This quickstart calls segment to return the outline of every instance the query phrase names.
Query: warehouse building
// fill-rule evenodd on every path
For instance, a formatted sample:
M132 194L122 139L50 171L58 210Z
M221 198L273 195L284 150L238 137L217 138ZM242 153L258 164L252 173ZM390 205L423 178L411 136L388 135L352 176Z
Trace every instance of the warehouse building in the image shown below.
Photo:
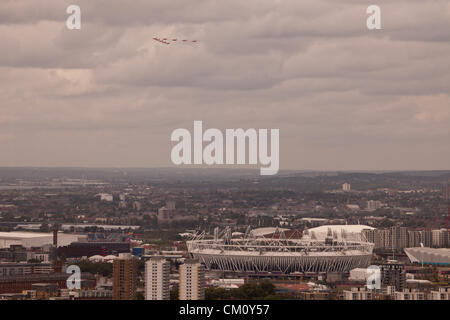
M40 247L46 245L50 245L54 243L54 237L53 233L46 233L24 232L0 232L0 248L8 248L12 245L20 245L26 248L36 247ZM69 245L73 242L87 240L87 235L70 234L59 232L57 235L57 246L65 246Z

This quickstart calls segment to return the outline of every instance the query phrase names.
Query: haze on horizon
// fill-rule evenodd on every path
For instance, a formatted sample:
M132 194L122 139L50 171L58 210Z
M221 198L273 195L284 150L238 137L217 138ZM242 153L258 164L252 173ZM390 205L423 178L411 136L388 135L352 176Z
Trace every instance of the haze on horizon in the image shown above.
M352 0L232 0L226 1L136 0L131 3L119 0L76 0L82 11L82 29L78 31L66 29L66 8L73 2L66 0L40 0L38 8L26 0L0 2L0 166L71 167L170 167L171 133L176 128L192 129L194 120L202 120L205 128L280 128L280 169L317 170L450 170L450 1L380 0L376 2L382 9L382 30L367 31L365 10L371 3ZM153 40L153 36L199 40L194 44L164 45Z

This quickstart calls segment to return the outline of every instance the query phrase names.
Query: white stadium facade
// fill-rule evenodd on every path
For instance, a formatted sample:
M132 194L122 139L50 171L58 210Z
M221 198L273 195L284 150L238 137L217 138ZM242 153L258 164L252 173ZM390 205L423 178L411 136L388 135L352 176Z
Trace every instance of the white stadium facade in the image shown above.
M327 228L324 234L316 234L313 229L305 231L300 239L296 239L285 236L285 232L277 230L270 235L258 236L260 232L247 231L242 238L232 238L230 229L226 229L219 237L219 230L215 230L214 239L205 239L204 233L187 242L188 251L192 257L198 259L210 270L215 270L239 272L253 272L258 273L267 272L287 274L297 272L307 273L312 272L347 272L355 268L364 268L369 266L374 245L362 239L359 231L353 232L354 226L347 226L343 225L338 228Z

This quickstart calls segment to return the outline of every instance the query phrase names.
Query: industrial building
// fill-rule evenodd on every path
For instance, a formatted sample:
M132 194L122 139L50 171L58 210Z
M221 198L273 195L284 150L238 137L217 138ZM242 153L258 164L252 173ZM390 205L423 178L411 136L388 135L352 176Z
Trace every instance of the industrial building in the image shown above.
M54 264L48 263L0 263L0 277L4 277L21 275L36 274L47 274L55 272L55 268Z
M17 275L4 277L0 277L0 294L5 293L20 293L25 290L33 290L33 284L40 283L55 284L61 289L67 288L67 284L68 274L66 273L56 272L58 273L40 274L33 274ZM95 278L92 274L88 273L81 273L81 288L84 289L95 288L96 282Z
M108 242L92 241L90 242L84 241L82 242L74 242L69 245L63 247L59 247L57 251L58 252L58 256L71 257L95 256L96 255L104 256L109 255L114 255L118 253L126 253L130 252L130 242Z
M54 233L21 232L0 232L0 248L8 248L12 245L20 245L26 248L36 247L40 247L46 245L50 245L54 244ZM65 246L69 245L73 242L86 240L87 236L85 235L71 234L59 232L57 234L57 246Z

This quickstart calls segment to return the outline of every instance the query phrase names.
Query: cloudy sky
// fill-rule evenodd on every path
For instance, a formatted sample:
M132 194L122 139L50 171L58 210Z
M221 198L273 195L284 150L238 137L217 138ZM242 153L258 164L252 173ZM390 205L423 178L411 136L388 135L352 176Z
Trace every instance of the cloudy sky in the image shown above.
M171 132L178 127L192 130L193 120L202 120L206 128L280 128L280 164L283 169L349 170L450 169L450 0L226 0L38 0L0 0L0 166L44 166L147 167L170 166ZM366 26L366 7L377 3L382 9L382 30L368 30ZM66 29L67 7L72 4L80 5L82 12L82 30ZM153 36L195 40L199 43L177 43L166 45L153 40Z

